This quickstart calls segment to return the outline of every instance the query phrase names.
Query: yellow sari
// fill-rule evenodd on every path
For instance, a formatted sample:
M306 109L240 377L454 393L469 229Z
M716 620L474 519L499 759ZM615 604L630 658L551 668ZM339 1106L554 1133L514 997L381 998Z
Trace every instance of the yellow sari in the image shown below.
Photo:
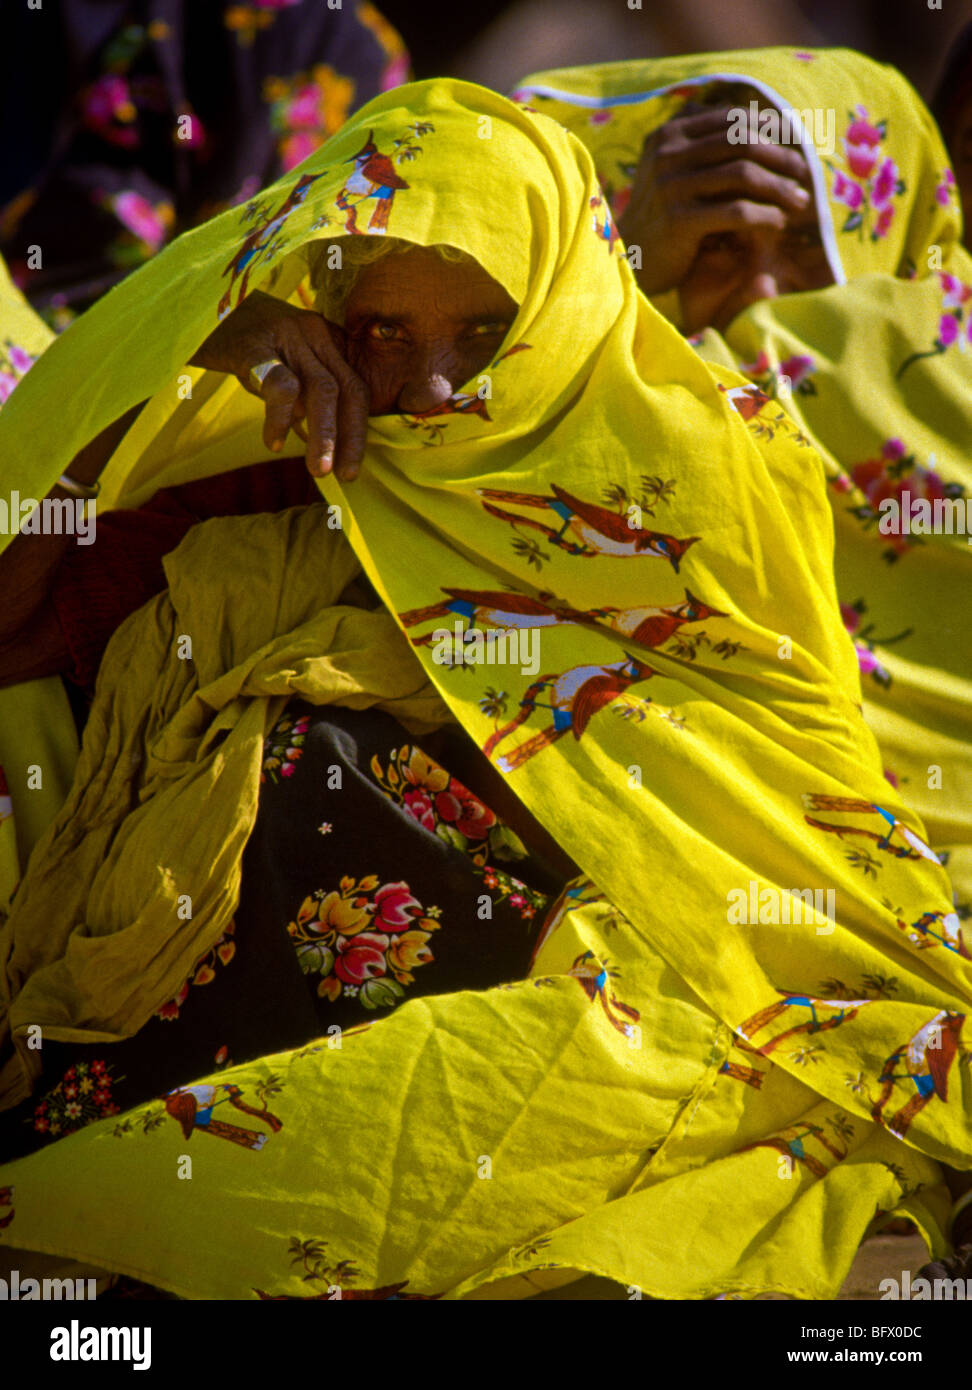
M289 692L319 703L377 702L406 720L456 718L582 870L546 922L528 979L492 989L412 1000L371 1024L214 1075L0 1168L0 1191L11 1213L0 1242L132 1274L188 1297L518 1297L595 1272L662 1299L773 1292L831 1298L877 1213L910 1212L940 1253L948 1204L938 1164L972 1165L967 1029L972 973L947 879L918 820L884 778L876 742L861 717L858 663L838 611L823 467L807 441L734 372L709 367L637 291L585 149L556 123L465 83L434 80L383 95L252 209L222 216L175 243L72 326L10 401L0 434L40 488L90 433L149 392L156 394L109 467L104 491L123 505L156 486L260 457L260 406L233 381L188 371L193 395L178 398L183 364L238 292L242 273L279 296L296 291L312 240L368 233L464 248L511 292L520 312L494 364L432 414L373 418L363 475L351 488L324 483L328 509L205 524L167 562L171 589L124 624L107 651L69 804L36 852L1 938L8 1038L0 1092L8 1105L35 1084L30 1035L104 1043L133 1034L223 933L257 801L260 741ZM360 562L393 616L335 609L342 581Z
M538 74L523 80L517 96L566 125L590 150L615 217L626 205L643 138L718 80L751 86L779 110L802 113L803 148L813 175L821 233L836 285L761 302L740 313L723 336L711 329L691 340L705 359L734 367L779 402L807 434L824 461L836 535L835 571L843 618L859 653L866 720L878 738L887 775L921 816L954 884L957 910L966 918L972 910L972 607L965 599L972 577L972 261L961 244L961 209L947 155L931 115L901 74L851 51L761 50L617 63ZM677 294L658 298L658 307L678 324ZM915 519L907 530L900 517L908 494Z

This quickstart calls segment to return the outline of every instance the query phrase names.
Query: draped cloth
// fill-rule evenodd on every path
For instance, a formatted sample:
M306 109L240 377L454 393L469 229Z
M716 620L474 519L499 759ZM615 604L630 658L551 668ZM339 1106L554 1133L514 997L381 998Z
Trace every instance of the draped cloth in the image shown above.
M296 292L315 239L374 233L463 248L511 293L520 310L493 364L432 413L372 418L363 476L351 487L324 482L327 505L268 522L207 522L170 558L170 591L127 621L106 653L72 799L35 855L0 939L10 1038L2 1080L7 1105L31 1084L30 1024L53 1038L105 1040L128 1035L179 986L184 962L211 949L231 912L239 856L256 794L259 740L290 689L317 703L365 696L395 713L456 718L581 869L547 921L527 980L409 1002L364 1027L220 1073L0 1168L12 1216L0 1240L133 1274L190 1297L392 1297L520 1296L594 1271L663 1298L778 1292L832 1298L876 1215L907 1210L940 1251L947 1207L938 1163L970 1166L969 958L946 878L919 819L884 777L876 741L861 716L858 662L837 608L824 468L802 433L734 372L707 365L637 290L586 150L555 122L466 83L434 80L385 94L262 199L272 230L227 213L178 241L75 324L18 390L0 421L0 439L40 487L104 421L155 393L104 474L107 498L128 506L151 488L259 457L260 406L233 381L191 372L192 396L177 390L183 365L241 289L240 272L278 296ZM359 564L384 600L388 614L334 616L339 584ZM83 783L104 766L111 792L104 816ZM180 1153L197 1157L191 1184L174 1178ZM57 427L39 407L56 390ZM62 915L56 897L77 879Z
M738 315L723 336L711 329L691 340L706 359L735 367L780 403L810 438L824 462L835 529L835 573L843 617L859 655L866 721L878 737L886 771L921 817L952 878L958 909L967 917L972 903L972 613L964 597L972 577L972 350L972 260L961 244L961 214L957 188L939 132L923 103L901 74L851 51L762 50L608 64L533 75L517 88L520 98L566 125L589 149L616 217L626 205L644 137L691 100L705 99L717 81L747 85L782 112L795 112L815 191L820 233L835 281L832 287L759 302ZM655 301L675 323L680 317L676 294ZM907 530L900 517L908 494L915 516Z
M61 806L71 784L78 753L78 741L67 696L59 677L47 677L0 689L0 913L8 905L30 852ZM0 409L54 337L52 331L43 323L11 280L6 266L0 257L0 321L3 327L3 341L0 347ZM8 544L23 517L18 505L16 519L10 517L17 480L12 458L5 458L3 467L6 532L0 534L0 551Z

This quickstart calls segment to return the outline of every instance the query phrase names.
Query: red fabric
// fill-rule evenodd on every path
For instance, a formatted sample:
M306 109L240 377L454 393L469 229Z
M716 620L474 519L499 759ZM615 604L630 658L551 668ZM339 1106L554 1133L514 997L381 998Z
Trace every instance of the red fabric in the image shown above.
M162 558L176 547L191 527L210 517L281 510L319 500L320 495L301 458L266 462L161 491L141 508L98 513L95 540L90 546L71 546L57 570L51 598L69 655L57 670L83 688L92 688L107 642L125 618L166 587Z

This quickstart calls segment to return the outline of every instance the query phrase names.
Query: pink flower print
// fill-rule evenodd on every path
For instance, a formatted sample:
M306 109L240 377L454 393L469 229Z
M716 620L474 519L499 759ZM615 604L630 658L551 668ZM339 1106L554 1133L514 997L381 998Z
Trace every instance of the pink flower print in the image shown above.
M840 611L842 620L846 630L849 634L853 634L860 625L861 615L860 610L852 605L840 604Z
M121 75L108 73L99 78L82 93L80 101L83 120L87 126L112 143L129 148L137 146L139 138L134 123L137 117L137 111L132 99L127 81Z
M339 935L336 942L335 974L346 984L358 986L368 979L377 978L386 975L386 962L385 953L389 944L389 937L375 932L363 932L351 937Z
M835 200L848 207L852 212L861 207L864 196L862 188L840 171L835 170L832 194Z
M760 375L766 372L769 368L769 360L765 351L761 350L758 354L757 358L751 363L740 363L739 370L748 375Z
M14 371L21 375L25 374L33 364L35 359L21 347L11 344L8 348L7 356Z
M815 370L815 363L813 357L806 355L796 355L781 362L778 370L780 374L789 378L794 388Z
M405 52L391 58L383 70L380 81L380 91L388 91L408 81L409 75L409 57Z
M801 61L810 62L815 60L817 54L801 51L793 53L794 58Z
M284 172L288 172L302 162L318 149L322 142L322 138L319 134L309 131L299 131L286 137L281 144L281 165Z
M951 314L945 314L940 318L938 338L943 348L947 348L959 338L959 320Z
M609 109L605 110L593 111L589 118L589 123L596 126L606 124L612 120L614 114L612 110Z
M878 148L882 139L882 132L868 122L866 110L863 106L857 106L858 117L849 127L843 141L849 167L858 178L868 179L878 161Z
M880 210L885 208L896 191L899 176L897 167L893 159L887 158L881 165L872 185L871 192L871 201L874 208Z
M936 200L941 206L945 207L949 205L955 189L955 179L951 168L946 168L943 172L941 181L936 188L935 193Z
M436 823L434 807L431 799L425 791L420 789L405 791L403 798L404 804L409 814L427 830L434 832Z
M166 224L159 212L146 198L131 189L117 195L111 202L116 215L125 227L144 242L154 251L159 250L166 239Z
M19 378L9 373L0 372L0 406L9 398L18 383Z
M382 885L375 894L375 925L388 932L399 932L411 926L412 912L421 912L421 904L411 895L409 887L404 881Z
M308 83L300 88L284 108L284 117L291 127L295 129L301 128L314 130L318 129L320 122L320 91L316 84Z
M876 240L884 237L887 233L893 220L895 210L893 206L888 205L881 209L872 234L872 240Z
M906 448L902 440L896 437L887 440L883 446L881 452L883 457L891 461L895 460L902 457L906 454Z
M943 308L948 309L960 308L972 295L972 287L966 285L955 276L944 272L938 272L938 276L943 293Z

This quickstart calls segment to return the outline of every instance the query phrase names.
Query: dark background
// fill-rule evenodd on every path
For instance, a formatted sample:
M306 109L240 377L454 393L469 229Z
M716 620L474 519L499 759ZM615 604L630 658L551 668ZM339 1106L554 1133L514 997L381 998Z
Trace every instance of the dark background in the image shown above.
M930 9L926 0L641 0L642 10L629 10L627 0L416 0L377 0L379 9L395 24L411 51L416 78L445 75L466 77L505 92L529 72L546 68L621 59L772 45L805 46L849 46L900 68L926 99L932 94L948 48L958 31L972 20L972 0L941 0L942 9Z

